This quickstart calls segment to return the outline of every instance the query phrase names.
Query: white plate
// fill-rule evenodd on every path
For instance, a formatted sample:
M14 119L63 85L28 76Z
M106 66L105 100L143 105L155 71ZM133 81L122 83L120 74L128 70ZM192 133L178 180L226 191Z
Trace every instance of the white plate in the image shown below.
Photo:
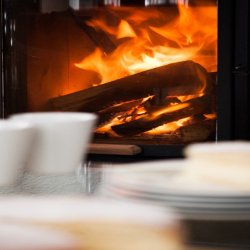
M221 202L217 200L217 201L212 200L200 201L188 199L182 199L178 197L177 198L169 196L156 193L149 193L137 191L127 188L128 189L108 186L104 187L106 193L114 193L114 194L130 198L135 198L149 200L159 202L163 202L172 206L178 207L189 208L193 208L198 209L202 208L216 210L249 210L250 212L250 202L224 202L226 201Z
M220 195L214 196L205 196L207 195L201 196L199 193L197 196L193 195L183 194L179 194L175 192L171 192L171 190L163 190L153 189L149 190L142 187L136 187L132 185L126 185L123 183L118 184L116 183L112 183L114 184L109 184L103 187L103 188L113 191L111 190L115 190L117 193L118 189L120 193L129 193L131 194L152 197L156 197L160 199L168 200L174 202L190 203L201 204L209 204L213 205L218 203L223 205L225 206L234 205L239 206L247 204L250 206L250 197L248 196L224 196Z
M192 185L181 185L173 180L182 170L185 166L185 160L169 161L165 161L151 162L132 164L128 164L109 171L108 172L107 184L113 186L145 193L162 195L170 197L175 197L175 199L183 200L183 199L191 201L200 202L208 201L211 202L216 202L220 201L230 203L237 202L241 203L250 202L250 192L244 192L237 190L228 190L228 189L218 185L217 186L204 183L194 188Z
M200 220L208 218L212 220L226 220L230 219L241 220L246 220L250 219L250 192L231 191L217 187L210 188L210 185L203 185L196 190L195 189L178 185L173 181L175 176L181 172L185 166L185 162L183 160L179 161L165 161L149 162L123 165L122 167L118 167L107 170L107 180L104 182L103 191L107 196L119 199L134 199L163 206L175 208L178 211L186 218Z
M230 220L237 220L237 221L241 220L246 221L246 220L250 220L250 211L249 209L245 210L222 210L224 209L218 210L212 210L208 208L196 208L172 206L169 204L165 202L160 200L142 199L142 197L140 197L140 201L145 203L157 205L163 207L169 207L176 210L181 216L182 218L190 220L223 220L221 221ZM138 201L138 197L129 197L105 190L101 193L107 197L118 200L129 201L135 199Z

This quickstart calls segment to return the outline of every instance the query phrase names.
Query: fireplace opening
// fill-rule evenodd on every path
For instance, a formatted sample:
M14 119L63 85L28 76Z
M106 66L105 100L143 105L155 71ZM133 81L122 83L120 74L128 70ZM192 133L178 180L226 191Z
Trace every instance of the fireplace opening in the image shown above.
M181 144L214 139L216 114L215 96L217 63L217 6L215 1L205 6L178 1L178 4L142 6L114 6L114 4L102 6L94 6L75 9L71 8L65 11L44 13L31 11L24 14L28 25L26 31L27 79L27 111L34 111L48 110L53 111L78 111L95 112L100 118L95 134L96 142L159 144Z
M93 112L98 114L99 120L95 133L94 143L132 144L137 145L153 145L155 155L158 150L155 146L161 145L174 148L179 145L195 142L221 139L237 139L232 132L245 117L237 108L246 103L245 99L238 96L234 98L234 93L242 94L243 98L248 92L233 91L239 87L232 81L241 79L242 66L234 78L233 54L238 57L234 46L248 26L240 24L241 29L237 29L237 40L234 41L233 32L229 30L230 22L242 23L243 16L233 14L235 9L239 14L241 8L248 12L247 1L237 4L232 1L201 0L130 1L90 1L45 0L33 1L1 0L1 8L2 38L1 42L2 50L2 116L6 117L13 113L45 111L62 111ZM236 124L234 117L240 116ZM245 55L241 53L241 59Z

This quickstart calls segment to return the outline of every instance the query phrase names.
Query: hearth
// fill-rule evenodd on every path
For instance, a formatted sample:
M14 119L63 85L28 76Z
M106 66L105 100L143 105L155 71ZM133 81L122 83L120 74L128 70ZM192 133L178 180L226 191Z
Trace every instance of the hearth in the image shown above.
M2 75L1 79L2 117L6 117L13 113L45 111L62 111L93 112L99 114L99 123L95 132L94 143L100 145L105 144L136 145L141 149L138 157L172 157L179 156L182 148L187 144L195 142L243 139L250 139L250 105L248 27L249 29L249 5L247 0L235 1L222 0L164 1L88 1L45 0L35 1L1 0L1 38L2 56L1 61Z

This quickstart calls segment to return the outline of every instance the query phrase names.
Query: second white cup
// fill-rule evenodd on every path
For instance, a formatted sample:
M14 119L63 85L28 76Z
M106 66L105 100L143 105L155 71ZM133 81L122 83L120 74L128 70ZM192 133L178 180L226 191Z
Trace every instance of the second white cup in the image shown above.
M74 172L75 170L85 158L88 145L91 138L94 126L97 119L96 115L88 113L62 112L39 112L37 113L31 113L19 114L11 116L10 119L17 120L24 120L32 124L35 129L35 133L34 144L30 160L28 163L28 168L30 172L41 174L65 174Z

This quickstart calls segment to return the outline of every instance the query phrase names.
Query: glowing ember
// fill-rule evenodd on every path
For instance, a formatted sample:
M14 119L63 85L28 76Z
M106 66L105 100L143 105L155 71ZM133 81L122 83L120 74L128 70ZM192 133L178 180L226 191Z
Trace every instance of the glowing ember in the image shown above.
M152 135L159 135L167 133L173 132L179 128L180 127L184 125L190 120L191 120L191 117L186 117L188 118L183 118L177 121L168 123L161 126L155 128L146 132L145 133L145 134Z
M178 110L188 107L190 105L187 103L181 103L183 104L179 104L164 108L160 110L153 113L153 116L159 116L159 115L168 113Z
M205 114L203 115L207 118L205 119L211 119L212 120L216 119L216 114Z

